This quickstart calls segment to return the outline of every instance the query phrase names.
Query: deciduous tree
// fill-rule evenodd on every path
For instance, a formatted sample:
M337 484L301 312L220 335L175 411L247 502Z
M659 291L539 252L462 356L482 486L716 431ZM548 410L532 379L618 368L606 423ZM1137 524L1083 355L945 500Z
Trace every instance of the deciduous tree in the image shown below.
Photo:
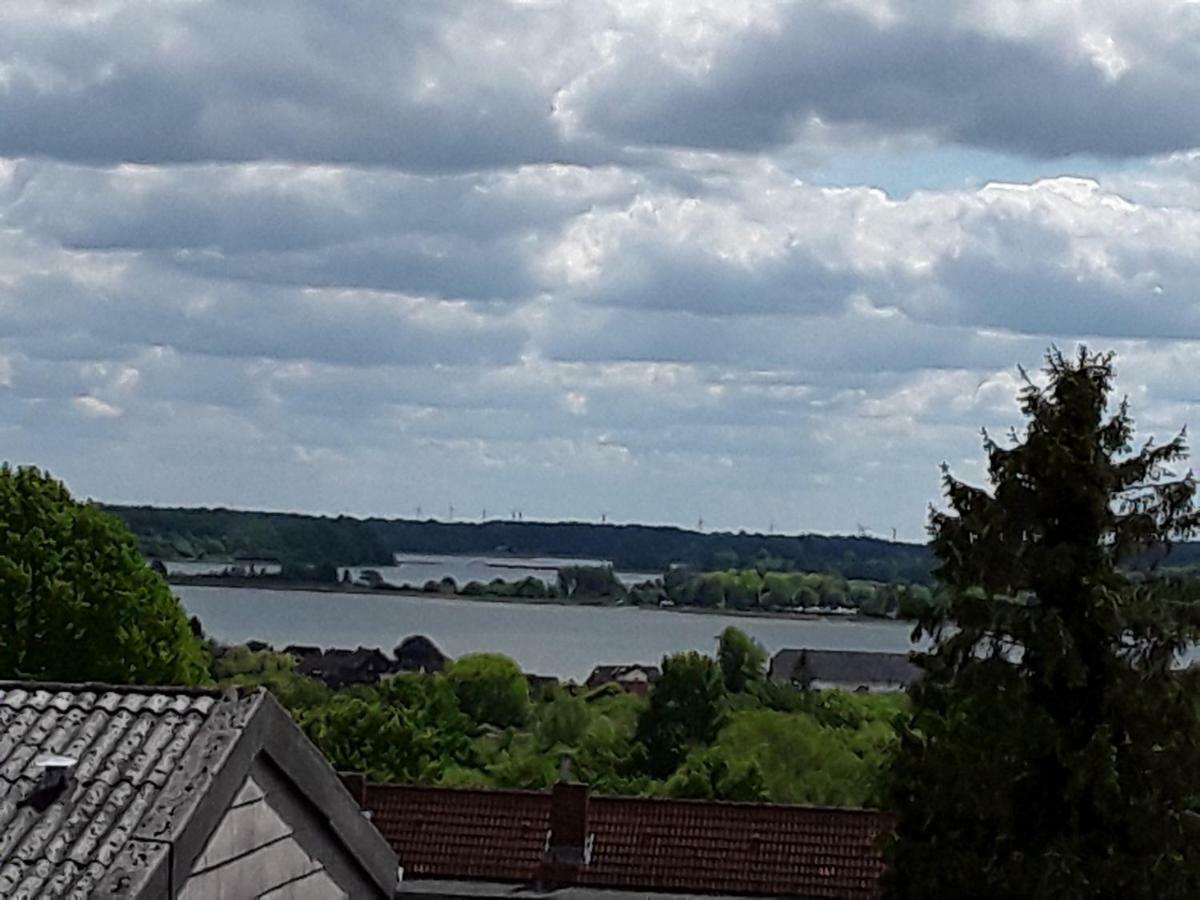
M184 612L161 577L147 566L127 528L117 519L88 504L75 501L62 483L34 468L15 468L0 465L0 678L159 684L194 684L206 678L204 654Z

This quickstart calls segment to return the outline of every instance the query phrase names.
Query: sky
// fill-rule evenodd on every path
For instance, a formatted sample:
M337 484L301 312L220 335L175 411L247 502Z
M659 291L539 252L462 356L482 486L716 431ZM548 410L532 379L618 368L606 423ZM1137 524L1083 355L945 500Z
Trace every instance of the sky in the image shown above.
M364 515L557 519L659 522L722 529L864 533L920 540L944 463L965 480L982 479L980 428L999 434L1018 424L1019 365L1036 371L1048 346L1116 350L1119 390L1128 395L1140 435L1165 437L1200 418L1200 3L1111 0L800 0L620 0L403 3L392 0L32 0L0 5L0 459L48 468L78 495L113 502L225 506Z

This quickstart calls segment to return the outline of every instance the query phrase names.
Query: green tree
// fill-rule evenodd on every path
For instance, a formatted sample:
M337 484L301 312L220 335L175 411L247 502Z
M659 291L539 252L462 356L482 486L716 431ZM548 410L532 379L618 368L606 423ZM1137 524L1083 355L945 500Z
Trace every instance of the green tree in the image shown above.
M917 619L928 611L933 602L932 592L926 587L922 585L909 585L900 594L897 614L899 618L913 620Z
M542 704L538 710L537 721L537 733L542 747L549 748L559 745L575 746L581 741L588 728L590 717L587 705L582 699L559 689L554 692L553 698Z
M34 468L13 468L0 465L0 678L157 684L196 684L206 679L204 651L190 629L187 617L161 577L146 565L131 534L121 521L88 504L74 501L63 484Z
M760 802L768 800L768 794L759 765L755 760L733 757L715 748L695 751L666 782L664 790L668 796L687 799L703 799L742 802Z
M498 654L481 653L463 656L448 666L444 674L457 697L461 710L476 723L505 727L523 725L527 719L530 706L528 684L521 670L513 660Z
M417 675L399 675L380 685L333 695L326 704L300 713L299 720L304 730L336 768L364 772L374 780L432 783L468 756L469 742L467 735L470 724L459 710L456 697L443 679Z
M762 680L765 676L765 669L767 657L766 651L755 641L739 629L729 625L720 635L717 656L726 690L732 693L741 693L751 684Z
M599 566L566 566L558 568L557 595L565 599L616 599L624 596L625 589L610 565Z
M1200 895L1200 728L1197 673L1176 668L1177 652L1200 638L1197 609L1129 580L1120 567L1137 554L1197 529L1193 480L1170 472L1187 451L1182 438L1135 447L1127 405L1111 407L1112 357L1081 352L1073 359L1050 353L1043 387L1028 381L1020 399L1026 427L1003 447L984 435L991 492L944 477L949 510L932 514L930 527L938 577L947 587L947 606L929 609L916 629L934 640L933 651L920 660L926 676L914 692L914 718L903 736L891 773L890 800L899 815L889 886L895 897L1183 897Z
M694 651L666 656L663 661L661 675L650 696L650 703L638 720L636 738L644 748L647 773L655 777L664 777L670 774L694 746L711 744L723 723L726 697L720 669L713 660Z

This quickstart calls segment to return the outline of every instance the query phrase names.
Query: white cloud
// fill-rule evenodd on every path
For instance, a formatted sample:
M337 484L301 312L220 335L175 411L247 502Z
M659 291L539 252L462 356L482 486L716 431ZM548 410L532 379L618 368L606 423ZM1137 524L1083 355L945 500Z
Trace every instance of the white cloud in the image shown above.
M1016 423L1017 362L1034 368L1047 345L1082 340L1119 349L1121 384L1146 430L1165 434L1193 419L1200 403L1186 376L1200 361L1200 118L1177 100L1196 84L1194 6L963 1L944 8L841 2L686 2L365 4L333 14L322 4L139 4L108 0L71 7L25 4L0 17L0 413L7 456L50 466L83 493L113 499L398 514L449 507L693 523L700 513L712 527L852 530L861 522L916 538L943 459L978 476L978 430ZM1126 159L1122 166L1070 162L1074 176L996 180L929 177L931 188L893 196L854 179L818 184L801 177L833 159L950 161L966 146L1012 164L1070 153Z
M93 396L81 396L74 399L74 406L84 416L92 418L114 418L122 415L122 409Z

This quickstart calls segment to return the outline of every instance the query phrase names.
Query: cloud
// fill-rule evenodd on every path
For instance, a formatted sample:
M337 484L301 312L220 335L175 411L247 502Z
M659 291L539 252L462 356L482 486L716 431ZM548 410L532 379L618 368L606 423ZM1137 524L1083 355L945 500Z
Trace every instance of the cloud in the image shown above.
M598 516L732 527L853 531L860 524L918 539L942 461L980 478L979 427L1000 433L1016 421L1017 363L1034 368L1049 343L1117 348L1121 383L1145 432L1165 435L1196 417L1200 398L1183 376L1200 362L1200 186L1195 115L1176 99L1193 83L1193 12L1171 5L959 2L948 7L842 2L380 4L142 4L108 0L65 8L28 3L7 14L0 35L0 414L6 457L49 466L82 493L114 500L203 503L392 515L459 507L553 517ZM870 171L872 158L908 161L927 188L891 195L854 177L813 182L805 172ZM1090 165L1068 177L1037 178L1028 156L1121 156L1121 166ZM1006 183L938 171L963 155L1010 173Z
M890 134L921 136L930 141L1041 156L1085 154L1120 157L1164 153L1200 145L1200 113L1179 106L1175 98L1196 78L1192 46L1200 26L1196 6L1165 1L1129 7L1106 3L1072 5L1047 2L1004 4L963 2L926 6L825 2L772 4L770 13L720 30L682 32L700 35L670 53L659 29L630 27L616 43L608 64L576 82L571 100L594 131L626 142L752 152L810 140L831 127L852 140Z

